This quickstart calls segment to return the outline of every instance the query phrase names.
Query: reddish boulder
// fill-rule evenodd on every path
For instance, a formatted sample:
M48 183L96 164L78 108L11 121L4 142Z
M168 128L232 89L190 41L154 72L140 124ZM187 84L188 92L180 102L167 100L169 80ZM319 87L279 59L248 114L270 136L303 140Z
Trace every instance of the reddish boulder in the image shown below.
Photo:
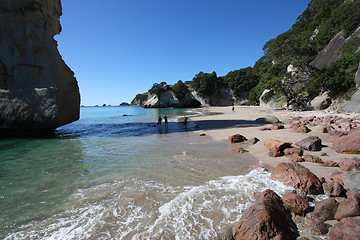
M248 140L248 143L255 144L260 141L258 138L254 137L254 138Z
M345 218L343 219L339 222L334 225L330 230L329 235L329 239L332 240L340 240L338 239L345 240L356 240L360 239L360 217L352 217L350 218Z
M295 145L299 146L302 149L310 151L321 151L322 146L322 142L320 138L315 136L310 136L296 143Z
M301 189L311 194L322 194L323 192L322 184L316 175L312 173L309 169L297 163L279 163L274 169L271 174L271 178L278 181L282 182L286 185L293 187L297 189Z
M333 148L334 148L336 152L340 153L349 154L360 154L360 131L356 131L346 136L344 136L334 140L333 143Z
M342 172L336 171L335 171L330 175L330 179L335 181L344 186L344 182L346 178L346 174Z
M348 135L346 134L348 133L346 133L332 129L327 130L329 131L331 137L332 136L334 138L340 138Z
M245 148L239 147L235 147L233 148L235 152L242 153L246 153L250 151L243 149Z
M307 210L309 208L309 204L308 201L304 198L296 194L290 193L286 193L288 194L284 194L282 198L285 205L290 211L295 213L296 214L304 217Z
M360 159L355 157L351 159L345 158L340 160L342 160L339 165L341 170L344 171L351 171L353 169L360 169Z
M247 140L245 136L244 138L244 136L239 134L237 134L230 136L228 139L228 141L230 144L235 143L243 142Z
M295 124L291 127L295 132L300 133L306 133L310 132L310 129L306 126L303 124Z
M316 163L320 163L320 164L324 163L319 157L307 154L305 155L303 155L303 157L304 161L309 162Z
M283 156L284 154L284 149L285 149L291 146L291 143L279 141L277 140L270 140L266 142L265 141L264 146L269 149L269 156L276 157Z
M271 149L274 147L278 147L279 149L279 150L283 151L285 149L290 147L291 145L291 143L279 141L277 140L270 140L266 142L265 141L264 145L266 148L270 150Z
M346 190L344 188L339 182L332 180L331 181L325 182L323 185L324 192L329 196L332 197L345 197Z
M304 162L304 160L301 156L293 155L288 155L287 157L289 158L291 162Z
M324 222L328 220L332 220L335 219L335 215L338 208L339 202L337 201L333 198L329 198L315 204L314 209L315 207L313 214L312 212L311 216L314 220Z
M357 193L359 192L353 190L349 190L347 193L347 199L339 203L339 206L335 215L335 219L339 221L344 218L351 217L360 216L360 193Z
M322 166L325 167L339 167L339 164L333 161L327 161L323 163Z
M289 211L285 207L280 197L272 190L268 189L263 192L257 199L255 203L243 214L239 222L233 230L233 236L235 240L274 239L295 239L298 235L296 226L292 219Z
M284 150L284 154L287 155L294 155L301 156L303 155L303 151L301 149L297 148L287 148Z
M280 148L276 146L272 148L271 148L268 153L269 156L274 157L279 157L284 155L284 153L281 149L280 151Z
M331 225L321 221L315 220L316 221L312 221L312 224L311 229L315 232L316 232L321 235L324 235L328 233L330 228L331 228Z
M279 124L275 124L271 126L270 129L273 130L278 130L286 128L284 126L284 125Z

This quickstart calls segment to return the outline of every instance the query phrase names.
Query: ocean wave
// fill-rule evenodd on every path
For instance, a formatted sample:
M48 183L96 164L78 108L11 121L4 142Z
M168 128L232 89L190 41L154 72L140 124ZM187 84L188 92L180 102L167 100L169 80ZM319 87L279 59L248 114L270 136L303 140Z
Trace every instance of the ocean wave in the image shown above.
M102 184L78 191L69 201L69 207L65 212L54 216L44 221L31 223L20 228L18 232L9 234L5 239L136 239L214 239L226 227L237 222L244 211L255 199L256 193L261 192L268 188L272 189L280 195L292 189L278 182L271 180L270 173L260 169L256 169L245 175L222 177L218 179L209 181L199 186L175 187L155 182L135 179L120 180Z

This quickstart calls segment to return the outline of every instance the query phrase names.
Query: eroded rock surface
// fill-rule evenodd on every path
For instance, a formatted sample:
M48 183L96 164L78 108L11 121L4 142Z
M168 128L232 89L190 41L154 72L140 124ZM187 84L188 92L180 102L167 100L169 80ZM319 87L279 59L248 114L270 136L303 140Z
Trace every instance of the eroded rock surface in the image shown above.
M349 154L360 154L360 131L356 131L346 136L341 137L335 140L334 141L333 148L334 148L336 152L340 153Z
M342 239L346 240L359 239L360 233L360 217L352 217L350 218L345 218L343 219L332 227L329 233L329 239L332 240L337 240Z
M257 199L257 200L242 216L239 222L233 231L234 240L269 239L296 239L297 235L297 228L291 217L290 212L286 209L282 200L273 190L267 189Z
M0 110L0 130L27 130L42 129L52 130L62 125L75 121L79 118L80 96L77 82L72 71L64 62L57 49L57 42L52 38L62 30L59 20L62 13L61 0L14 0L0 2Z
M281 182L288 186L294 187L296 189L301 189L305 191L310 194L319 194L323 193L322 185L320 181L315 174L314 174L307 168L297 163L279 163L274 169L271 174L271 178Z

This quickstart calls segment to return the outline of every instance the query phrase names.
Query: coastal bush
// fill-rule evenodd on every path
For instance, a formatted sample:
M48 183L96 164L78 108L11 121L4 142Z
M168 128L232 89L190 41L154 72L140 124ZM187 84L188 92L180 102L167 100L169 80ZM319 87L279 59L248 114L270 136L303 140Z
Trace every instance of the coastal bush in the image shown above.
M141 101L146 101L148 97L147 94L148 93L143 93L141 94L137 94L135 98L136 100Z
M183 101L188 93L190 92L187 86L180 80L175 84L174 83L173 89L176 94L177 98L181 101Z
M242 94L247 93L258 84L259 80L258 76L254 73L252 67L248 67L246 68L229 72L224 78L224 80L227 84L230 89L231 90L232 90L235 97L241 97Z
M217 76L216 72L214 70L211 74L202 72L200 72L194 76L192 83L192 86L198 93L201 97L206 97L204 98L211 97L216 91L217 90L223 88L226 86L222 78Z
M264 55L251 67L230 71L225 77L218 77L215 71L211 73L198 72L192 81L179 82L172 87L180 98L186 95L187 87L192 87L202 97L206 98L210 97L219 89L226 88L234 93L235 97L242 97L244 93L248 94L248 104L254 105L259 104L259 97L265 89L270 89L275 94L285 95L290 100L300 95L310 100L322 92L329 91L331 96L336 97L350 91L354 86L354 77L360 63L360 37L354 38L347 41L337 54L341 57L338 60L321 69L316 69L309 65L336 34L342 31L345 38L351 36L360 25L360 0L347 1L341 0L312 0L307 8L297 19L292 28L265 43L263 49ZM164 82L159 84L155 84L150 91L158 95L171 87ZM297 72L291 73L287 72L288 65L293 65Z
M161 82L160 84L156 83L154 83L152 87L149 91L151 94L155 94L155 95L159 96L163 93L169 90L171 90L171 87L165 82Z

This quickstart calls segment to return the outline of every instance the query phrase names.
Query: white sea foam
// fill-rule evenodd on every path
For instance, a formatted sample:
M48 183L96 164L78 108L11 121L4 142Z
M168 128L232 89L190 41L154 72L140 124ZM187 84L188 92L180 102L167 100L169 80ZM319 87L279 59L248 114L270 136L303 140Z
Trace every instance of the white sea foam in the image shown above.
M292 189L270 179L270 174L260 169L250 171L247 175L224 177L207 182L203 185L191 187L173 187L158 183L148 181L140 181L133 179L102 184L98 186L82 190L75 194L72 200L70 210L41 222L34 222L27 226L23 226L21 231L9 235L5 239L135 239L148 239L152 238L163 239L215 239L223 229L239 220L242 213L255 199L256 193L261 192L268 188L272 189L280 195Z

